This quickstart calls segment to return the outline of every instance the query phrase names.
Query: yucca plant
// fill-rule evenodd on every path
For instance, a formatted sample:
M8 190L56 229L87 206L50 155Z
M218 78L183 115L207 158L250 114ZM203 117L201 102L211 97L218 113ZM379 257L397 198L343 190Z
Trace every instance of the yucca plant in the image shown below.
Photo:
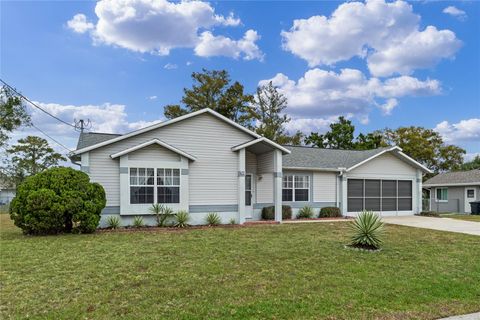
M184 210L180 210L182 211L178 211L175 215L176 219L176 223L174 225L175 227L182 228L188 227L189 225L188 223L190 219L190 216L188 212Z
M231 218L229 221L229 224L233 225L237 224L236 221L236 219L235 218Z
M109 228L113 229L117 229L120 225L120 221L119 217L115 216L109 216L107 219L107 223Z
M207 225L211 226L215 226L221 224L221 220L220 216L216 213L214 212L210 212L212 213L208 213L205 219L207 224Z
M314 209L309 206L304 206L299 210L297 214L297 218L301 219L302 218L312 218L314 215Z
M144 226L143 218L140 216L135 216L133 220L133 226L136 228L140 228Z
M362 211L351 224L352 232L350 246L360 248L371 250L375 250L379 249L382 243L383 230L384 224L381 219L380 216L371 211Z
M168 219L174 216L174 211L170 208L158 203L154 203L150 208L149 211L155 215L156 222L158 227L163 227L167 225L167 223Z

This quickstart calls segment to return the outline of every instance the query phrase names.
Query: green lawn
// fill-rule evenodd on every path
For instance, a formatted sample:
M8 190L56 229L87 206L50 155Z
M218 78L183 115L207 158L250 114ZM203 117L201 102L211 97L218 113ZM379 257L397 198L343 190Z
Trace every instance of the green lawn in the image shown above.
M73 319L112 319L122 317L128 319L203 319L207 318L240 319L433 319L444 316L480 311L480 262L479 237L387 225L384 250L375 254L344 249L348 233L347 223L341 222L280 225L265 225L240 228L223 228L169 232L101 233L90 235L74 235L39 237L25 237L10 222L7 215L0 215L0 244L1 254L0 277L0 318Z
M458 214L445 214L440 216L447 218L449 218L458 219L467 221L471 221L480 222L480 215L476 215Z

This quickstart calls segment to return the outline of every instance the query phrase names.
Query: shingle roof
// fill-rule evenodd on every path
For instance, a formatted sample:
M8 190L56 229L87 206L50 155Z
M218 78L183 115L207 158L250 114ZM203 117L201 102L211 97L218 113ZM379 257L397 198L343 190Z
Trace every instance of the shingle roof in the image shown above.
M442 173L437 175L428 180L424 184L424 186L431 185L437 185L446 184L444 185L453 184L458 184L467 183L465 184L478 183L480 186L480 169L474 169L476 170Z
M328 169L349 168L391 147L381 148L369 150L364 150L360 151L354 150L322 149L313 147L283 146L291 151L291 154L283 156L283 167L307 168Z
M112 139L118 136L120 136L120 134L100 133L89 132L87 133L81 133L77 144L77 150L83 148L99 143Z

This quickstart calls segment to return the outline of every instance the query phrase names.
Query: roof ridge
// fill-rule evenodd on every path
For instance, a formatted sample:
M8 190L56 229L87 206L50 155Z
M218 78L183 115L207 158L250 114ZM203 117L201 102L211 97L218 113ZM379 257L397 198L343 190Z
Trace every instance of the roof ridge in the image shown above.
M362 152L378 150L383 149L387 149L392 147L394 146L382 147L371 149L362 150L352 149L345 149L327 148L322 148L314 146L298 145L291 145L285 144L281 146L288 147L295 147L312 149L323 150L345 151L353 151Z

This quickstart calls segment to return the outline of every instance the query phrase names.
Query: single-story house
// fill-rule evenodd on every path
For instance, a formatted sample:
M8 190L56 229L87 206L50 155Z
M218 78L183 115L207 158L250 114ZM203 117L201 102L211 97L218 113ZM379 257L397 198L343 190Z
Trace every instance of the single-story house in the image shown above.
M429 191L430 195L430 199L429 203L431 211L446 212L471 213L471 209L470 202L480 200L480 169L474 169L476 170L441 173L433 177L425 182L423 187Z
M275 220L281 221L281 205L290 205L295 213L300 208L307 205L313 207L317 216L320 208L327 206L338 206L344 215L354 216L364 209L373 210L383 215L412 215L421 211L422 174L431 171L403 153L399 146L363 151L337 150L304 147L282 146L245 128L210 109L203 109L177 118L122 135L81 133L77 148L71 155L72 162L81 165L81 170L87 173L92 181L100 183L106 191L107 205L103 212L102 224L109 215L120 215L123 224L130 224L134 216L143 215L145 222L154 223L149 210L153 203L161 203L169 206L174 210L186 210L191 214L192 224L203 224L206 215L211 212L218 212L224 224L233 219L238 223L261 219L261 209L266 206L275 206Z

